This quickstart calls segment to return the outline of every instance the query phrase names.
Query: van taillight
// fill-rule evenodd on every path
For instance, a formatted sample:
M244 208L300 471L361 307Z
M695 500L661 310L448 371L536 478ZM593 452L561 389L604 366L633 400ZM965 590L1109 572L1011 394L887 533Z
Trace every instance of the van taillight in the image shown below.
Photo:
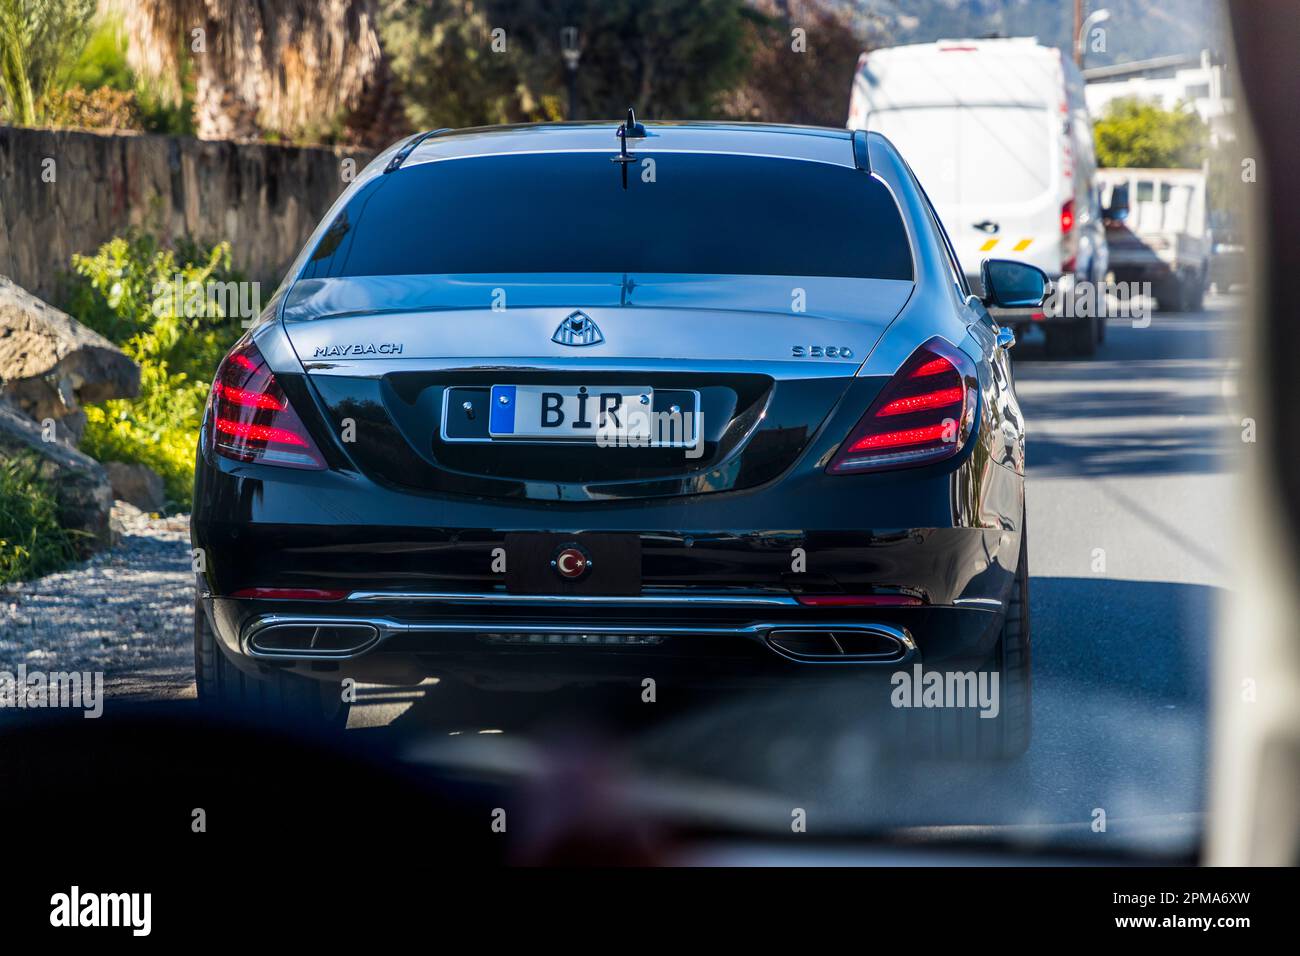
M224 457L240 461L316 470L324 469L326 465L315 444L258 350L250 343L238 347L225 358L218 369L209 398L206 439L208 450Z
M1072 198L1062 206L1060 221L1062 234L1066 235L1070 233L1073 227L1075 221L1074 212L1074 202Z
M977 381L974 365L968 356L937 336L916 350L888 382L835 455L827 469L832 474L847 474L932 463L954 456L966 443L974 416Z

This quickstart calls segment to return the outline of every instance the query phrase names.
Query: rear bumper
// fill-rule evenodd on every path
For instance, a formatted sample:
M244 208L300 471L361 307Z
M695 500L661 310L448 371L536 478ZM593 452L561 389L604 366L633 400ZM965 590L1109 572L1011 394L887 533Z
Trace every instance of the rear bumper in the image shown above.
M639 596L514 595L472 573L481 556L486 571L496 533L439 533L433 542L416 538L410 530L399 540L369 541L364 550L321 542L301 529L280 531L280 549L256 535L253 551L210 549L212 564L239 567L238 582L279 580L347 588L346 598L329 602L219 596L201 579L200 594L227 656L246 670L284 668L323 680L410 684L431 676L453 676L475 683L563 683L664 676L679 682L719 683L819 675L846 667L881 668L912 662L983 662L991 653L1016 570L1021 530L1016 528L923 528L888 531L641 532L643 583ZM800 594L872 594L877 600L910 602L883 606L809 606L799 601ZM435 569L437 555L461 569L459 583L392 564L394 554ZM811 639L811 653L791 652L783 638ZM340 628L311 648L303 644L318 635L303 628ZM802 548L809 568L793 574L791 552ZM351 575L319 556L334 556L347 553Z
M712 604L707 597L663 603L634 599L585 606L437 600L417 601L407 598L379 603L368 599L316 603L209 598L202 600L228 657L245 670L286 669L322 680L412 684L430 676L451 676L472 683L553 684L662 677L701 683L818 677L850 667L869 669L939 661L981 662L991 653L1002 615L1001 603L991 599L946 606L822 609L772 599ZM304 646L310 634L328 635L319 649Z
M900 653L840 662L869 667L909 660L983 659L991 649L1019 559L1024 477L1002 460L1012 453L990 439L1006 430L987 428L958 458L935 466L830 479L816 459L757 489L676 498L570 503L413 494L387 487L351 471L306 472L201 458L197 469L191 540L204 556L198 595L228 656L243 669L288 668L323 679L407 683L438 674L508 672L559 680L652 674L664 668L704 680L730 675L826 672L825 661L796 661L772 646L773 633L791 628L897 631ZM623 599L576 594L526 598L508 593L498 560L507 549L507 536L532 532L574 535L596 532L634 536L641 550L639 593ZM253 637L276 619L357 623L354 633L366 639L354 654L259 656ZM907 595L916 606L808 607L797 602L797 594ZM341 600L272 600L235 596L247 588L338 590Z

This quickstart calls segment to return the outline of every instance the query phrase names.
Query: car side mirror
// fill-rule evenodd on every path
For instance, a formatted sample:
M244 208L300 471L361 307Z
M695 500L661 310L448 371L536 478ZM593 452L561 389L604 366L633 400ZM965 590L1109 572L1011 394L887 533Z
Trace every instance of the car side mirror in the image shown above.
M1034 266L1022 262L998 259L984 259L981 265L981 278L984 290L983 302L987 306L1009 309L1035 308L1042 305L1051 292L1051 283L1045 272Z

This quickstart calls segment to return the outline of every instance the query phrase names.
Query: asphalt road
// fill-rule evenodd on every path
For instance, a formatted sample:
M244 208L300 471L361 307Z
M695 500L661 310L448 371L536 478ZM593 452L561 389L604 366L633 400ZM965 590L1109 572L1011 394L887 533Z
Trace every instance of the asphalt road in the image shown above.
M1214 298L1205 313L1155 317L1147 329L1114 319L1095 359L1072 361L1050 360L1031 334L1016 349L1018 391L1030 425L1028 498L1035 680L1034 741L1029 754L1014 763L974 766L914 759L892 752L856 704L861 692L854 684L821 692L753 696L682 694L661 686L657 703L642 703L639 687L562 691L547 695L472 691L437 681L413 691L366 689L351 718L349 733L404 737L415 754L524 774L563 764L618 765L658 802L695 804L703 815L735 813L787 831L793 807L807 810L810 829L854 831L890 826L1000 827L999 834L1035 841L1054 834L1179 851L1194 832L1205 797L1207 658L1217 595L1226 582L1226 507L1235 455L1242 447L1230 365L1221 355L1235 322L1230 299Z

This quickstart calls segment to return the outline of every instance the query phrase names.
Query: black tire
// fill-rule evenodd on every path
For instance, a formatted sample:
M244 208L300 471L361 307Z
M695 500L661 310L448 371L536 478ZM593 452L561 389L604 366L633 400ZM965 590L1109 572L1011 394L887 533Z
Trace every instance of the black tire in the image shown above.
M1023 524L1018 568L994 646L987 659L936 664L925 671L976 673L976 679L997 675L997 716L989 716L978 707L904 708L894 724L887 715L876 726L898 733L904 753L909 757L937 758L962 762L1017 759L1029 748L1032 730L1032 693L1029 606L1029 578L1026 535Z
M1204 307L1204 300L1207 282L1203 275L1192 281L1192 286L1185 291L1184 302L1187 311L1194 312L1202 311Z
M1156 294L1157 302L1160 312L1179 313L1187 311L1188 290L1184 280L1177 278L1171 278L1158 287Z
M230 662L219 647L206 614L196 601L194 615L196 688L200 705L228 713L237 713L265 719L291 722L295 725L307 723L320 727L342 728L346 723L350 705L343 700L340 685L332 682L318 681L280 670L254 676L243 671Z
M997 738L994 748L996 756L1005 759L1018 758L1028 749L1032 734L1032 664L1030 630L1029 578L1026 526L1022 520L1021 544L1018 568L991 664L999 673L1001 708L998 718L991 722L997 725Z
M1091 316L1067 323L1063 322L1050 325L1045 331L1048 354L1055 357L1077 357L1086 358L1095 355L1097 339L1094 324L1097 320Z

